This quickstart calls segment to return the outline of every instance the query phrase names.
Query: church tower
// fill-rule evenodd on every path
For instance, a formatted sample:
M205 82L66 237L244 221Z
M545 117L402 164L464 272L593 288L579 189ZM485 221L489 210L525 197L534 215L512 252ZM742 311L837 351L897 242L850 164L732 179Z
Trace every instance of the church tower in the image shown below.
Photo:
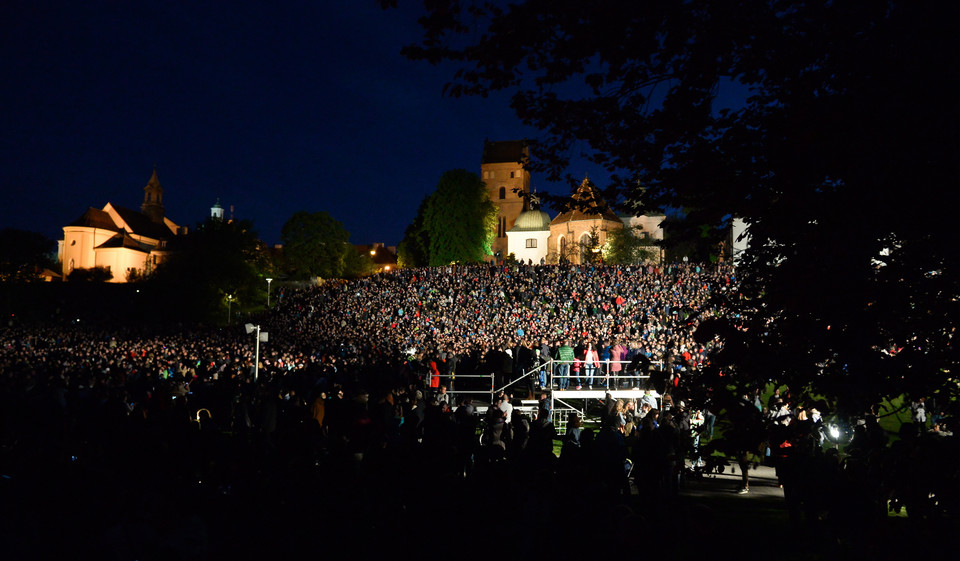
M211 209L211 215L210 213L211 218L215 220L222 221L224 216L224 210L220 203L218 198L216 203Z
M503 258L507 256L508 243L507 232L513 228L518 216L528 209L528 199L522 195L530 192L530 173L523 166L530 153L524 141L485 141L481 165L481 177L486 185L490 199L497 206L498 212L494 241L492 247L495 258Z
M153 222L162 224L164 220L164 208L162 202L163 190L157 175L156 169L154 168L152 175L144 189L145 194L144 201L141 206L141 212L149 217Z

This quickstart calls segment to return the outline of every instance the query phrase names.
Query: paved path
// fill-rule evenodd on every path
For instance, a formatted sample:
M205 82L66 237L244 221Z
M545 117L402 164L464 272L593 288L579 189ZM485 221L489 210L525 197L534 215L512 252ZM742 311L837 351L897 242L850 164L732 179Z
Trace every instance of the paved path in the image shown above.
M722 474L706 475L699 479L688 478L681 489L681 495L689 497L719 497L731 495L741 500L783 501L783 492L779 485L774 468L762 465L749 471L750 479L750 492L739 496L737 492L741 485L742 477L738 465L728 465Z

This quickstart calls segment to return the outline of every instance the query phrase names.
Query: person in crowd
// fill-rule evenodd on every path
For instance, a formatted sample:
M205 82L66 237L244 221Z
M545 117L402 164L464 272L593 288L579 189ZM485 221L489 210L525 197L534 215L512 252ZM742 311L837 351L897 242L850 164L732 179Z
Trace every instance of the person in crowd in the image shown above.
M450 405L450 395L447 391L446 385L440 384L436 397L438 403L443 404Z
M599 355L592 342L588 342L584 352L583 361L583 367L584 377L588 387L588 389L593 389L594 378L600 365Z
M559 390L566 390L570 384L572 365L575 359L574 350L565 339L560 346L557 354L559 373Z
M611 348L610 351L610 365L609 367L611 382L616 389L620 389L624 387L619 377L623 369L623 363L626 359L627 350L618 339Z
M553 383L553 373L554 367L552 351L547 339L542 339L538 357L541 365L540 372L540 388L550 388Z

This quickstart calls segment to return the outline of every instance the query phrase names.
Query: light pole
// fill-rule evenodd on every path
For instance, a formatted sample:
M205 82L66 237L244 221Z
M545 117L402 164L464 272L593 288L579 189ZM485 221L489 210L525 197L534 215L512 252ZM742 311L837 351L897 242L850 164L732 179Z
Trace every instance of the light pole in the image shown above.
M233 294L226 295L226 299L228 303L228 325L232 324L232 303L235 299Z
M270 291L271 283L273 279L271 278L266 278L265 280L266 280L268 285L267 296L267 308L271 307L270 306Z
M258 378L259 366L259 350L260 342L267 342L268 338L268 332L262 332L259 324L255 325L248 322L245 326L247 335L256 332L255 356L255 365L254 382L256 382Z

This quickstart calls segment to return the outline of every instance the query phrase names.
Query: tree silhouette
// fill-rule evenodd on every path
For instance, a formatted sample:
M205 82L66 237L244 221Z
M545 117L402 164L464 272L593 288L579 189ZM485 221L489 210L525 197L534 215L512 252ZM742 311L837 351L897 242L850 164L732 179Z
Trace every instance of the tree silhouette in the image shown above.
M702 337L718 335L726 344L713 361L715 375L725 372L724 383L754 384L771 378L827 396L839 410L858 412L892 394L939 395L943 403L957 402L955 324L960 298L952 207L942 203L956 182L960 114L945 85L960 82L956 65L938 63L947 53L960 52L955 24L960 18L958 5L905 0L832 2L739 0L670 2L525 0L501 8L482 2L440 1L428 5L422 42L405 48L407 56L431 62L452 61L460 68L444 91L453 96L509 91L518 118L544 132L531 143L531 169L561 179L570 156L582 155L607 168L621 194L655 208L684 208L693 221L719 233L734 215L746 222L752 245L741 258L739 292L723 294L724 317L704 325Z
M227 221L208 219L178 243L170 257L160 264L155 272L147 281L149 289L156 291L158 301L165 303L158 307L158 313L172 317L179 316L196 319L224 319L227 312L223 294L233 294L239 303L233 306L235 312L245 305L259 304L264 298L266 288L261 275L270 267L268 254L254 231L252 222L248 220Z
M356 253L354 248L348 243L350 235L341 223L324 211L311 213L301 211L294 214L283 226L281 235L284 245L284 260L292 277L301 279L315 276L323 278L339 278L345 274L348 252Z
M413 221L406 229L403 239L398 246L398 266L410 268L429 266L429 252L430 244L429 233L424 227L424 217L430 196L426 195L418 207L417 214Z

